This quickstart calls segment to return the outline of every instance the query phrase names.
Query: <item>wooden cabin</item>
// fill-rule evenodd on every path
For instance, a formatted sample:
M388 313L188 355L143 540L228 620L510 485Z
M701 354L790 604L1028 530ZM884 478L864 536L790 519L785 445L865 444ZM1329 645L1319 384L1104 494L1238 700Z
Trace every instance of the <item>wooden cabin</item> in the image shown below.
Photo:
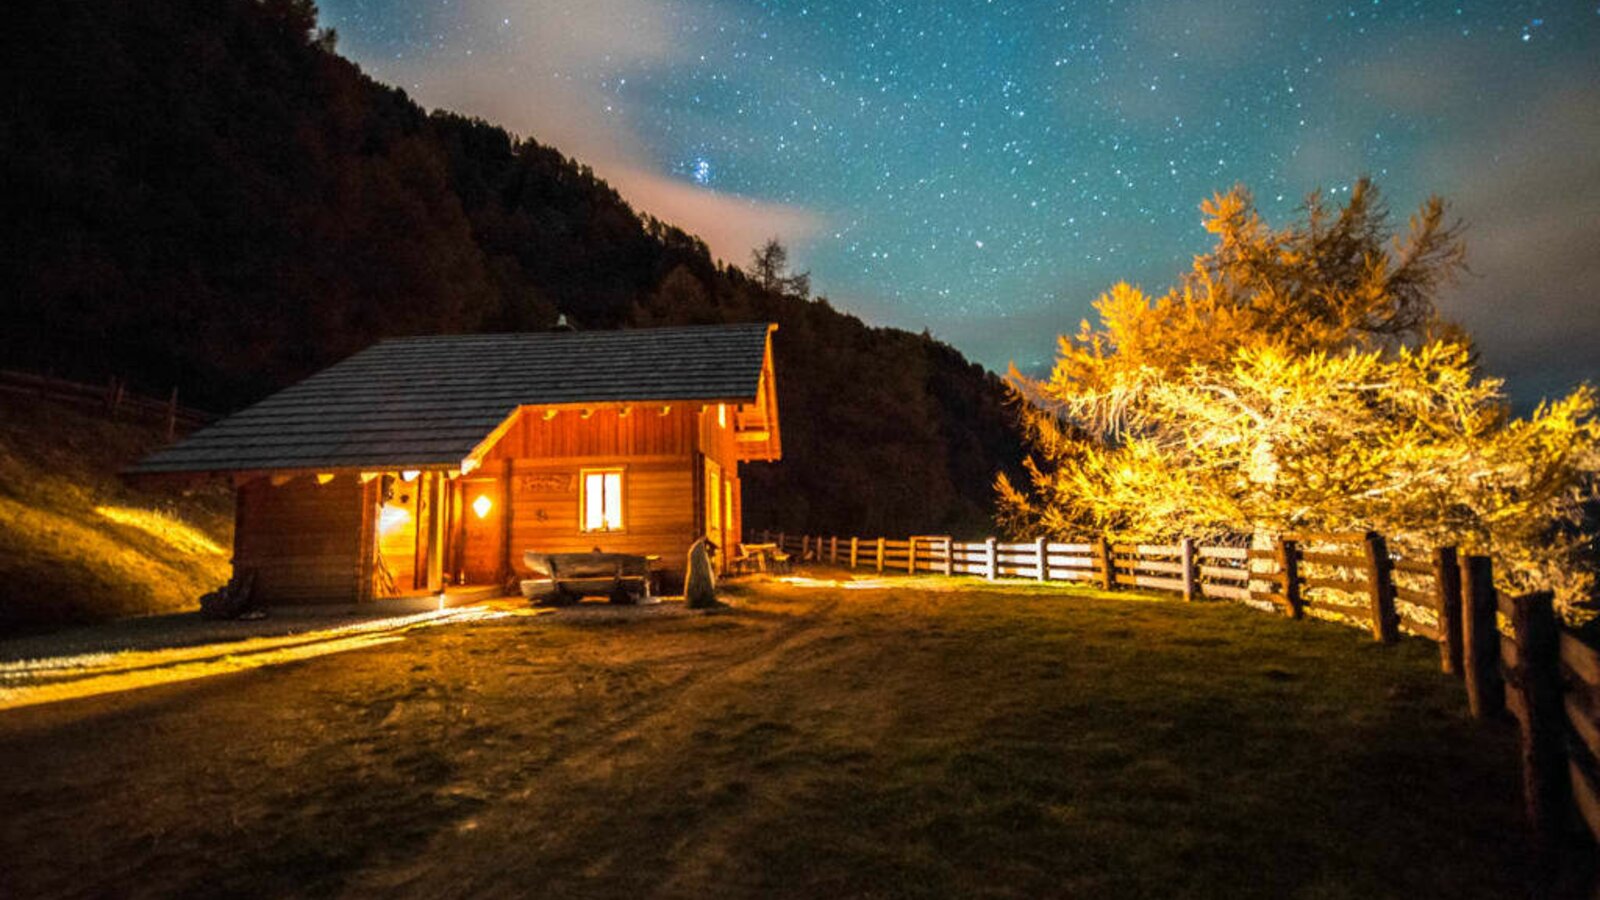
M135 478L227 476L237 491L234 571L254 573L253 596L268 604L352 603L439 592L452 585L507 585L526 574L523 553L601 550L656 556L668 582L681 579L689 544L703 534L721 549L740 541L743 501L739 465L748 460L777 460L781 453L771 343L772 324L599 331L418 337L384 341L144 459L128 473Z

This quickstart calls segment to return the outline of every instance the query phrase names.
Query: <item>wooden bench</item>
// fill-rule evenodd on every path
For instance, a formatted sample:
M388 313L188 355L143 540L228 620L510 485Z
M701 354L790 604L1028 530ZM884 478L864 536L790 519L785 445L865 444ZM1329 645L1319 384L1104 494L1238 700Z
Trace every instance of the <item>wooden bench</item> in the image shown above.
M578 553L546 553L526 551L523 559L534 577L520 581L521 592L526 599L560 605L573 603L586 596L606 596L614 603L627 604L650 598L654 591L651 557L640 555L598 552Z

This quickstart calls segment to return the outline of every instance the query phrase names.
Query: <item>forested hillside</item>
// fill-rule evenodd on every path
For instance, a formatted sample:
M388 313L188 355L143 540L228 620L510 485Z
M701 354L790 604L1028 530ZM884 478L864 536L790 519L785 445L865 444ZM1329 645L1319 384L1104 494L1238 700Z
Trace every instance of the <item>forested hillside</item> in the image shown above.
M999 380L927 335L870 327L819 299L764 288L737 268L716 263L699 239L633 210L604 181L560 152L481 121L424 110L397 89L376 83L334 52L332 37L317 31L315 6L304 0L22 0L8 5L0 56L9 95L0 112L9 211L2 271L9 321L1 339L7 363L89 379L116 374L158 394L176 384L187 402L225 412L257 399L387 335L546 328L563 312L582 328L754 320L775 320L786 459L753 469L747 520L751 526L899 532L979 528L989 518L991 476L1020 458L1019 440Z

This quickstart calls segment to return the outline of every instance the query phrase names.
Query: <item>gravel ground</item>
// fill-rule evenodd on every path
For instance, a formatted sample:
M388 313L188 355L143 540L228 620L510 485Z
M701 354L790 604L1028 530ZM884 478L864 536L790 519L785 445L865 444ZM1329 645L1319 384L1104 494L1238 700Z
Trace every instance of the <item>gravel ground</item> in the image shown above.
M332 631L381 623L400 623L416 616L356 615L270 615L264 619L223 621L206 619L197 612L133 618L104 624L76 627L56 632L0 641L0 672L10 664L97 657L132 651L148 652L205 645L218 645L258 638L278 637Z
M560 608L531 608L520 600L496 599L434 611L396 615L340 613L279 612L257 619L218 621L192 613L137 618L0 642L0 709L66 700L299 661L318 655L364 648L420 628L524 616L549 616L571 623L613 622L694 615L678 597L635 606L621 606L591 601Z

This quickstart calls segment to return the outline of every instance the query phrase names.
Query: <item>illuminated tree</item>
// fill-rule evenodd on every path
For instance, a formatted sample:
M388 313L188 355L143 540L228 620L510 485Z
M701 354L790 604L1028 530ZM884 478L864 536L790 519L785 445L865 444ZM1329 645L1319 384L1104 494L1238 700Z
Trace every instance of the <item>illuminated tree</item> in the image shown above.
M1002 517L1015 530L1069 536L1104 530L1144 538L1377 529L1401 547L1423 548L1449 543L1492 556L1513 588L1553 587L1569 603L1586 598L1594 584L1588 561L1577 559L1577 527L1600 470L1600 435L1595 392L1587 385L1521 419L1510 416L1502 381L1479 374L1465 334L1439 317L1432 300L1463 262L1458 229L1445 223L1443 202L1426 202L1405 235L1395 240L1375 188L1362 180L1341 209L1331 209L1315 194L1307 201L1305 220L1279 232L1266 227L1241 187L1202 206L1218 243L1169 294L1155 299L1121 284L1096 301L1100 327L1084 322L1077 337L1063 337L1051 376L1039 381L1011 372L1032 446L1025 486L1001 476L997 483Z

